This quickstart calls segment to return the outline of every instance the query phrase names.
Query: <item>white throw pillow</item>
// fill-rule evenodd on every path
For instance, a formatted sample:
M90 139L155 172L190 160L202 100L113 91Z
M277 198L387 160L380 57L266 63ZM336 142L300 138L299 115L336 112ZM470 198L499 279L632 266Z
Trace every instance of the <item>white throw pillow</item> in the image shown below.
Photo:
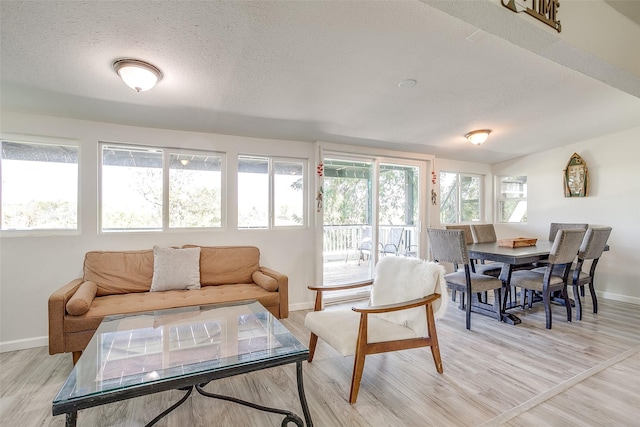
M158 291L194 289L200 289L200 247L177 249L154 246L154 270L150 292Z

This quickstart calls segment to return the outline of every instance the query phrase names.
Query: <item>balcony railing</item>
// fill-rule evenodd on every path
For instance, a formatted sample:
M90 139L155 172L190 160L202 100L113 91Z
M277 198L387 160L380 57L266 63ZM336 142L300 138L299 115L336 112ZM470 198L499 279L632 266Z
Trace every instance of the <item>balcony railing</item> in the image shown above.
M323 248L323 253L325 262L338 260L341 259L346 260L349 254L362 249L371 251L371 226L367 225L324 225ZM408 256L416 256L417 240L417 227L405 225L394 225L392 226L381 226L379 233L379 250L389 252L393 251L392 244L397 248L397 254Z

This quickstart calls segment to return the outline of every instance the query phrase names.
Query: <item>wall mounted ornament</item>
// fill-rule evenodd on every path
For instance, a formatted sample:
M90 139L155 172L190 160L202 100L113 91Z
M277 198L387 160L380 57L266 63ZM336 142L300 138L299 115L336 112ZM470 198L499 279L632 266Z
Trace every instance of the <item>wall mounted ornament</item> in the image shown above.
M589 181L588 169L585 161L575 152L570 158L564 170L564 187L565 197L588 197Z
M516 13L524 12L529 15L556 30L558 33L561 32L561 23L558 17L558 10L560 7L560 0L502 0L502 5Z

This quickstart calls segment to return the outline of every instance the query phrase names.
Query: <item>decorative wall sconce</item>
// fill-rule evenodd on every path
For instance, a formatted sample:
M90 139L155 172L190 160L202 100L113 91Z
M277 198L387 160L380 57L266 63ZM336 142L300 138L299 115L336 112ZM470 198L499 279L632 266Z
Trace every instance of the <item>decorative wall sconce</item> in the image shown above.
M162 74L158 68L151 64L140 60L126 58L118 60L113 63L113 68L122 79L126 85L137 91L137 92L146 91L154 87L156 83L162 79Z
M588 169L585 161L575 152L570 158L564 170L564 183L565 197L584 197L588 196L589 184L589 180Z
M492 131L487 129L483 129L481 130L477 130L467 133L465 136L470 142L476 145L479 145L485 142L491 132Z

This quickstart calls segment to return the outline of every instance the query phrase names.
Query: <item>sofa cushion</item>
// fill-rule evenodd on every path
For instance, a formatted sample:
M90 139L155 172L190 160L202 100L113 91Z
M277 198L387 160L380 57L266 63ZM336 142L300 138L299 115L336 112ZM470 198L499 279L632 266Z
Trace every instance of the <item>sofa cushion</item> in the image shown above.
M267 291L274 292L278 290L278 283L276 279L261 272L261 271L257 271L253 273L252 278L253 281Z
M154 246L154 269L151 287L151 292L171 290L191 290L200 288L200 247L179 249Z
M92 251L86 253L84 264L84 281L94 281L97 285L97 296L120 294L127 294L137 292L146 292L150 290L153 273L153 250L142 250L140 251Z
M201 246L200 261L200 280L201 286L243 283L253 283L252 274L259 269L259 265L260 253L258 248L253 246L238 246L222 247L224 246L213 247ZM195 245L184 245L183 248L198 247Z
M78 289L69 300L66 305L66 312L72 315L81 315L88 311L95 296L97 291L97 286L95 282L87 281L82 283Z
M162 292L149 292L124 295L112 295L100 297L95 297L89 310L81 316L66 316L64 326L64 333L83 331L97 328L103 317L113 315L201 305L224 303L246 300L257 300L267 308L278 306L280 302L280 294L276 292L270 292L254 284L234 284L230 285L209 286L194 290L174 290Z

